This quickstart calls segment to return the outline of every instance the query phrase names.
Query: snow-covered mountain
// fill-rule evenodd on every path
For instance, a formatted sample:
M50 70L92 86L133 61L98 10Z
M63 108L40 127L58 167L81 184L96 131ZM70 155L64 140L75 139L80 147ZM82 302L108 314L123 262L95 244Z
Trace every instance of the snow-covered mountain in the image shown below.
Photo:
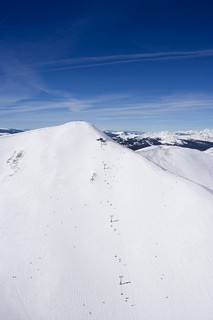
M91 125L83 122L73 122L62 126L37 130L0 137L0 172L0 252L1 256L0 271L0 320L7 320L82 320L86 319L107 320L189 320L210 320L213 316L213 218L212 214L213 200L212 192L205 188L188 180L168 173L134 152L115 143Z
M154 133L150 132L144 133L129 131L104 131L105 134L110 137L115 141L122 145L127 147L133 150L137 150L143 148L153 145L172 145L191 148L201 150L203 151L213 147L213 130L207 129L199 131L189 131L181 132L183 131L173 132L165 131ZM27 130L9 129L0 129L0 136L10 134L19 133Z
M183 177L200 184L208 188L213 190L213 158L211 155L211 148L204 152L192 149L178 147L172 146L153 146L142 149L136 151L136 152L151 161L158 165L162 168L176 175Z
M205 150L213 146L213 130L207 129L199 131L187 131L169 132L171 131L153 132L155 133L150 132L142 133L129 131L105 131L105 133L111 137L111 138L119 143L128 147L134 150L138 150L138 149L147 147L153 145L172 145L190 148L201 150Z

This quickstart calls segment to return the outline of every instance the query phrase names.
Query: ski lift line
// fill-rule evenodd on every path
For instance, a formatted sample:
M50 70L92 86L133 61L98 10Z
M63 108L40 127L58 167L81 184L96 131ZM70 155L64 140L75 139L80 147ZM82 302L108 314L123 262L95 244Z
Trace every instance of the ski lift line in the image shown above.
M111 223L118 222L120 221L118 220L112 220Z
M125 252L124 248L125 248L122 238L122 236L118 236L120 237L117 237L117 244L118 250L121 252L118 252L119 256L122 257L122 263L118 263L119 273L120 275L124 274L126 279L131 279L131 277L128 265L125 254ZM128 292L128 296L131 297L131 304L135 306L135 295L133 290L133 286L131 285L129 286L127 286ZM131 281L127 281L129 285L131 282ZM127 284L126 282L125 284Z
M110 219L110 223L119 222L119 219L113 220L114 215L110 215L111 221Z
M123 276L119 276L120 280L120 284L119 282L120 285L131 284L131 281L129 281L123 282L122 278L123 280Z
M117 246L119 256L122 257L122 263L118 263L119 261L120 260L116 261L118 270L118 276L124 274L126 279L131 279L130 274L124 253L124 249L125 247L121 237L115 231L114 233L114 240L116 243L116 248ZM131 285L131 281L124 281L121 279L120 286L121 286L126 289L125 290L125 295L129 297L130 297L130 302L129 300L130 306L135 306L135 300L133 292L133 289ZM111 227L113 226L113 222L119 222L119 219L117 219L113 220L114 215L110 213L110 223ZM109 190L109 199L113 199L112 198L112 191ZM104 173L105 178L110 177L106 174L106 170ZM110 211L115 209L110 206ZM113 203L113 201L111 200L112 201L107 200L110 201L107 203Z

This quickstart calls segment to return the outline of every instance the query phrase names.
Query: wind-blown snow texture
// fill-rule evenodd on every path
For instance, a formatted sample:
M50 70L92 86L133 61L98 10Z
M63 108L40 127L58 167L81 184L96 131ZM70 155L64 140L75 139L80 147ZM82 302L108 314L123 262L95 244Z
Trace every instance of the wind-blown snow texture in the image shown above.
M81 122L74 122L58 127L37 130L0 138L1 151L0 156L0 226L1 230L0 247L1 260L0 267L0 320L82 320L86 319L107 320L190 320L209 320L213 318L213 220L212 211L213 203L212 194L208 190L182 178L170 174L133 152L120 146L109 140L105 142L97 139L106 137L89 124Z
M141 155L158 165L162 168L174 174L188 179L204 186L208 188L213 190L213 158L211 155L211 147L208 151L203 152L196 150L185 148L170 146L154 146L146 148L136 151L136 152Z

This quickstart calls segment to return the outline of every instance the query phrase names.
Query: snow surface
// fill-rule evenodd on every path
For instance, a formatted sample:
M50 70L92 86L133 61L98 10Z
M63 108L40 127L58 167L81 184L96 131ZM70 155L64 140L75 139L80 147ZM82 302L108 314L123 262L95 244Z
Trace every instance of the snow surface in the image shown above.
M190 320L213 320L213 217L212 213L213 201L212 193L206 189L185 179L168 173L132 151L122 147L109 139L89 124L82 122L73 122L62 126L31 131L0 138L1 151L0 156L0 255L0 320L82 320L86 319L107 320Z
M206 153L212 156L213 156L213 147L208 149L204 152Z
M185 178L202 185L208 188L213 190L213 158L210 154L210 152L203 152L198 150L179 147L171 146L153 146L146 148L135 151L139 154L158 165L162 168L174 174Z

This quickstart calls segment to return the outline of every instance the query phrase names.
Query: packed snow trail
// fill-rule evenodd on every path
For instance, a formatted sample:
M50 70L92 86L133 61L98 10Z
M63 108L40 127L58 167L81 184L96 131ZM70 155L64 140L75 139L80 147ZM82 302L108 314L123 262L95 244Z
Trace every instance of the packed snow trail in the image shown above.
M74 122L62 126L32 131L17 135L1 137L0 172L0 260L0 320L82 320L86 319L107 320L181 320L210 320L213 316L213 218L212 213L213 201L211 193L191 182L167 173L135 153L120 146L106 138L101 132L85 122Z

